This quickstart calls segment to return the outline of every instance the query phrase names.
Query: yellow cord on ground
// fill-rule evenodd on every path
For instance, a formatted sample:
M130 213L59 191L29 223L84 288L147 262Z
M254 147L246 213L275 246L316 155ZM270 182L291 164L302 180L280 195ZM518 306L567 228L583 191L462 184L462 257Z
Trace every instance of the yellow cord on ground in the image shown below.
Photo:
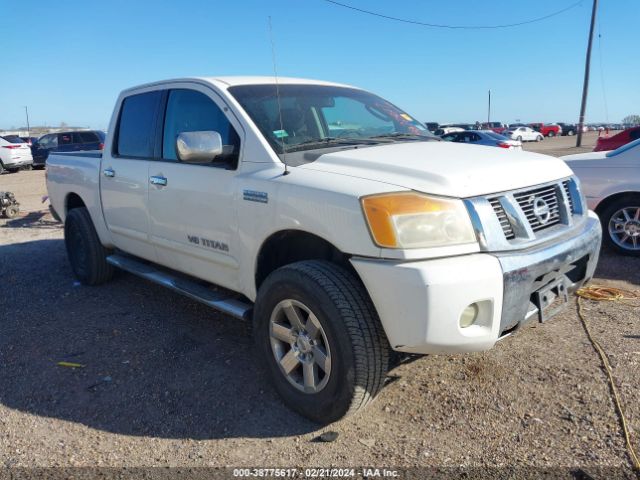
M592 285L592 286L581 288L576 292L577 296L578 315L590 341L599 354L606 371L621 425L623 430L628 451L633 464L634 469L640 470L640 460L633 446L630 433L616 384L613 377L613 371L607 356L604 350L599 343L593 336L585 318L583 314L581 302L583 298L594 301L611 301L640 300L640 295L631 291L610 287Z

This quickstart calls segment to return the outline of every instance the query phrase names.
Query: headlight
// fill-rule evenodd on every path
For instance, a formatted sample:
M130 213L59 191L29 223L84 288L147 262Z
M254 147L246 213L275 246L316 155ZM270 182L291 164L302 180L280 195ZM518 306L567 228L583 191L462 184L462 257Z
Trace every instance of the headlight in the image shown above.
M372 237L378 246L386 248L423 248L473 243L477 241L468 213L461 200L435 197L413 192L396 193L369 196L361 199L363 209Z

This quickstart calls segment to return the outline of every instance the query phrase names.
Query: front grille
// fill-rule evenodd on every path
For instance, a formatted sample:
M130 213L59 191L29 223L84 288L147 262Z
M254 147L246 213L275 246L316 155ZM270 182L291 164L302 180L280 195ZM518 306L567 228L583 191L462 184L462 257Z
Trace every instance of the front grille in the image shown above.
M514 198L521 208L526 217L529 224L534 232L546 229L560 223L560 203L563 199L555 185L550 185L514 194ZM548 212L543 215L536 214L536 204L539 203L548 207Z
M569 209L571 214L573 215L575 213L573 199L571 193L569 184L569 180L566 180L562 182L562 186L568 200Z
M505 236L509 240L515 239L515 234L512 226L501 203L499 197L489 198L488 200L497 216Z

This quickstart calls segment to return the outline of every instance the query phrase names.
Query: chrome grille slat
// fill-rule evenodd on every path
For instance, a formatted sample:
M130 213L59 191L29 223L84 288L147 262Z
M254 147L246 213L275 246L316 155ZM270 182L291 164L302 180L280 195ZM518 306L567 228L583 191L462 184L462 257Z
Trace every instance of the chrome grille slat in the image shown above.
M574 209L574 205L568 180L566 180L562 182L562 186L568 200L568 203L571 214L575 213Z
M508 218L505 211L500 202L499 198L490 198L489 201L497 217L502 228L504 234L507 240L511 240L515 238L515 234Z

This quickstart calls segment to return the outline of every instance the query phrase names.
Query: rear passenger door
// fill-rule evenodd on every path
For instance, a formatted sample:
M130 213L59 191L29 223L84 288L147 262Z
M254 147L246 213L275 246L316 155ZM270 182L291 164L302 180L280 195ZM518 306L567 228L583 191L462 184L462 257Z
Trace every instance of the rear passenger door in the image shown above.
M100 176L100 188L104 217L108 228L111 232L115 245L125 251L143 258L155 261L155 250L149 241L148 197L149 185L149 162L159 155L159 134L158 134L160 111L163 95L163 91L151 91L130 96L124 99L122 103L114 137L110 151L105 150L102 158Z
M160 159L149 163L149 195L150 237L156 248L158 262L169 267L232 289L238 289L237 232L236 200L234 194L240 148L240 125L235 118L226 116L228 109L216 93L204 86L187 84L182 88L168 90L163 127L162 154ZM221 136L226 154L207 164L192 164L181 162L176 154L176 139L179 133L190 131L217 131Z

